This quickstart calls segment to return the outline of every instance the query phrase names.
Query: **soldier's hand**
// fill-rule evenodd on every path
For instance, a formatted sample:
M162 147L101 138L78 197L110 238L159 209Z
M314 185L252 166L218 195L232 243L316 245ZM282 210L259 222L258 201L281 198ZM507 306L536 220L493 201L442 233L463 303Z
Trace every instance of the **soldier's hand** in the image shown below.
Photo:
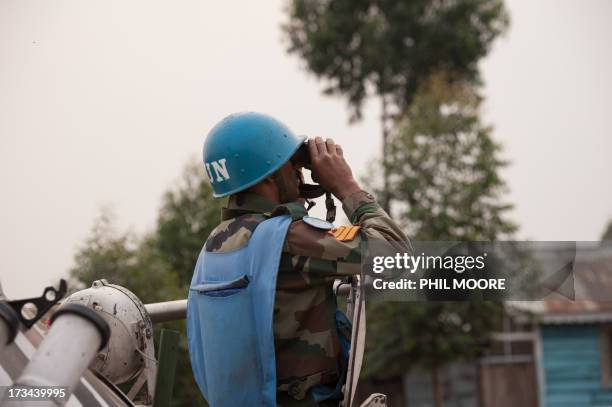
M353 177L351 169L344 158L342 148L329 138L324 141L321 137L316 137L314 140L310 140L308 144L311 162L311 168L313 180L317 182L325 189L341 200L361 190L357 182Z

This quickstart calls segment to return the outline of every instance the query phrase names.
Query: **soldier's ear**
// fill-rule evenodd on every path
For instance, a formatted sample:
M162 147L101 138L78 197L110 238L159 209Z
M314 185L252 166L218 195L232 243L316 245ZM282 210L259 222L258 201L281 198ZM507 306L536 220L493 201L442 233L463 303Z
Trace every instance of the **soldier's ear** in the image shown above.
M247 189L253 191L258 190L262 188L269 188L276 185L273 176L268 176L260 181L256 184L249 188Z
M267 177L261 182L266 182L268 183L276 185L275 184L275 180L274 175L272 175Z
M273 176L270 176L265 178L259 183L265 188L269 188L273 187L276 188L276 182Z
M269 176L260 181L260 182L249 188L249 190L265 197L270 197L278 195L278 189L275 181L273 176Z

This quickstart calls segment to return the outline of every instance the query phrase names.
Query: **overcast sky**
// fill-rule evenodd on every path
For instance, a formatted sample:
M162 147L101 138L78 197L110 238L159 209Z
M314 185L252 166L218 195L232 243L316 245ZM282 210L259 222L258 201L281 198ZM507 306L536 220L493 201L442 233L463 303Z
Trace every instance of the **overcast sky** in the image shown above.
M380 150L379 111L377 100L367 103L363 122L348 126L345 101L321 95L321 85L301 68L301 61L286 54L279 27L283 19L283 1L92 1L0 0L0 280L9 298L40 295L44 286L66 274L76 250L87 234L102 206L113 206L121 227L141 232L153 228L162 193L176 181L189 158L200 156L204 135L220 119L233 111L256 110L276 116L302 135L332 137L342 145L356 173L364 176L367 162ZM611 0L508 0L513 23L506 36L497 41L491 54L482 63L486 99L482 119L495 127L494 137L504 145L504 156L513 164L503 172L511 190L507 199L517 205L511 216L520 224L520 237L538 240L598 240L612 214L612 143L609 127L612 109L609 97L612 90Z

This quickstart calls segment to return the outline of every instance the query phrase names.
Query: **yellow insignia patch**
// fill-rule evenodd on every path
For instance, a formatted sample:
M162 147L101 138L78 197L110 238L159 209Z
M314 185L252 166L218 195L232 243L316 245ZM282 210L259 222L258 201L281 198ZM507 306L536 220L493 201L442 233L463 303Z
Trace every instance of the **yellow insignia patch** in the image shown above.
M341 226L331 230L327 232L338 240L344 242L353 240L357 234L361 226L347 225L349 226Z

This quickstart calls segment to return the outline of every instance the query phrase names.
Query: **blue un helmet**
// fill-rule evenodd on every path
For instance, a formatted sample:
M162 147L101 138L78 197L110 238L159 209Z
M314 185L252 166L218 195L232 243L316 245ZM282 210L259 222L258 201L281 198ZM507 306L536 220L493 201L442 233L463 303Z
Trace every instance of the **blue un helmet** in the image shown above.
M297 136L281 122L269 116L254 112L245 112L230 115L217 124L209 133L204 144L203 157L205 168L213 190L213 196L217 198L233 194L244 190L256 184L272 174L279 169L288 161L304 142L307 137Z

